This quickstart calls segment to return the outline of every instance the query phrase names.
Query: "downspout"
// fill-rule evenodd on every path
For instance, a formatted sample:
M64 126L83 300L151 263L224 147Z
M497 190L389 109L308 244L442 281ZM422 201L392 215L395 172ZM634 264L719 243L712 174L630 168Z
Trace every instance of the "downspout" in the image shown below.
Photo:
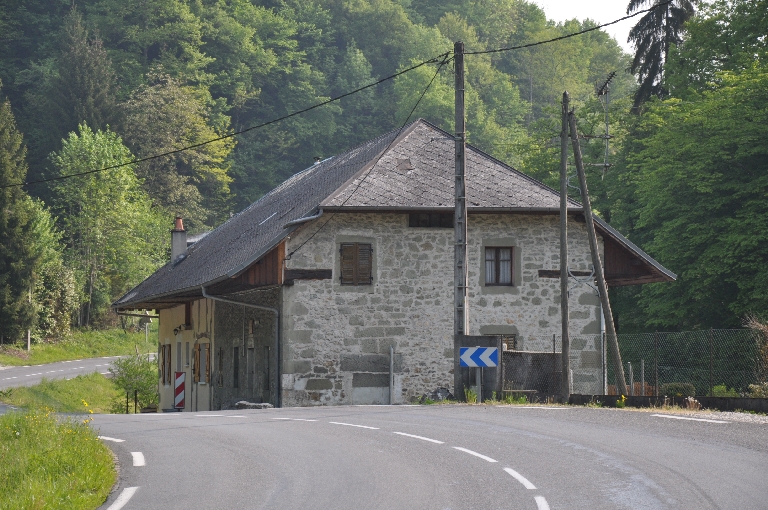
M282 380L281 361L281 348L279 330L280 332L280 311L276 308L246 303L210 295L206 291L205 287L201 286L203 297L210 299L214 301L219 301L231 304L238 305L271 312L275 314L274 329L274 335L276 347L277 365L275 387L275 399L276 407L281 407L281 384Z
M292 226L302 224L319 218L323 215L323 211L321 208L318 213L314 215L300 218L290 221L283 226L284 229Z

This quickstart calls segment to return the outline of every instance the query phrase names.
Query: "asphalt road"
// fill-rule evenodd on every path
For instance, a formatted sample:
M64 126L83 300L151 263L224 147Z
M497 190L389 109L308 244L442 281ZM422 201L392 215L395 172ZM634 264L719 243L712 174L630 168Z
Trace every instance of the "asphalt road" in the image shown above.
M47 364L15 367L11 366L0 366L0 390L18 386L30 386L40 383L43 378L49 379L69 379L82 374L88 374L96 371L106 375L110 362L118 356L94 358L59 362Z
M119 485L102 508L107 509L197 509L247 508L270 509L637 509L768 509L768 424L717 420L701 421L663 417L654 413L585 408L497 407L452 405L298 408L263 410L132 415L98 415L92 424L119 459L121 468Z

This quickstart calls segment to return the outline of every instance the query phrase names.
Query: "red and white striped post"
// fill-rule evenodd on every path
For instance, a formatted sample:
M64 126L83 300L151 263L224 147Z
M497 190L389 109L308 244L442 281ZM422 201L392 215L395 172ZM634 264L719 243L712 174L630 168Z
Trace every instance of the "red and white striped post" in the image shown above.
M174 409L184 409L185 405L185 372L175 372L174 395Z

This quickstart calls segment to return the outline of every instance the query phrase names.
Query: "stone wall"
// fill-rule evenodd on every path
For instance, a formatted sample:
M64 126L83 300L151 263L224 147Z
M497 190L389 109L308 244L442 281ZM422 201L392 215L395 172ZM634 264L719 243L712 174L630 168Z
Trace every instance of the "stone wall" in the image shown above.
M333 269L332 280L297 280L293 286L284 287L282 335L284 347L282 385L283 406L388 402L389 346L395 347L394 402L405 403L437 387L453 387L453 229L408 228L408 214L390 213L339 213L307 224L289 237L286 252L290 253L307 241L286 263L287 269ZM539 278L538 269L559 269L559 217L555 215L470 215L468 226L469 256L469 334L517 335L518 347L528 350L551 349L552 334L560 334L559 279ZM369 286L340 286L339 281L339 245L343 242L369 242L374 246L373 284ZM483 276L485 246L515 246L515 287L485 287ZM571 330L575 336L600 333L599 303L590 287L578 286L571 291ZM569 266L574 270L587 270L591 265L585 225L571 221L569 225ZM598 380L601 371L579 365L578 376Z

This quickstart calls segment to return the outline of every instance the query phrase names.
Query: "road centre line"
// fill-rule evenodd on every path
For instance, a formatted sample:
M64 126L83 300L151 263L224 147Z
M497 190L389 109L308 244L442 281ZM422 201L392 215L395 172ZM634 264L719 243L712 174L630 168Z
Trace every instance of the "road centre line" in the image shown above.
M133 466L136 467L146 466L146 462L144 456L142 452L131 452L131 454L133 458Z
M504 468L504 471L509 474L523 485L527 489L531 490L535 490L537 488L533 484L519 473L514 470L510 468Z
M409 434L401 432L392 432L395 434L399 435L418 439L438 444L444 444L444 442L442 441L437 440L421 436Z
M550 510L550 508L546 500L543 496L535 496L535 500L537 505L537 509L540 510Z
M97 435L98 439L115 442L119 443L124 442L126 441L122 439L118 439L106 436L98 436Z
M125 506L135 493L139 487L128 487L123 490L118 498L109 506L107 510L119 510Z
M686 417L671 415L655 414L650 415L656 417L683 420L694 421L712 423L719 423L721 424L728 423L727 421L707 419Z
M374 427L359 425L341 422L329 422L329 423L360 428L375 430L379 430L379 428L378 427Z
M496 460L479 453L465 448L459 447L452 447L455 449L464 452L482 459L487 461L488 462L494 463L499 462Z

